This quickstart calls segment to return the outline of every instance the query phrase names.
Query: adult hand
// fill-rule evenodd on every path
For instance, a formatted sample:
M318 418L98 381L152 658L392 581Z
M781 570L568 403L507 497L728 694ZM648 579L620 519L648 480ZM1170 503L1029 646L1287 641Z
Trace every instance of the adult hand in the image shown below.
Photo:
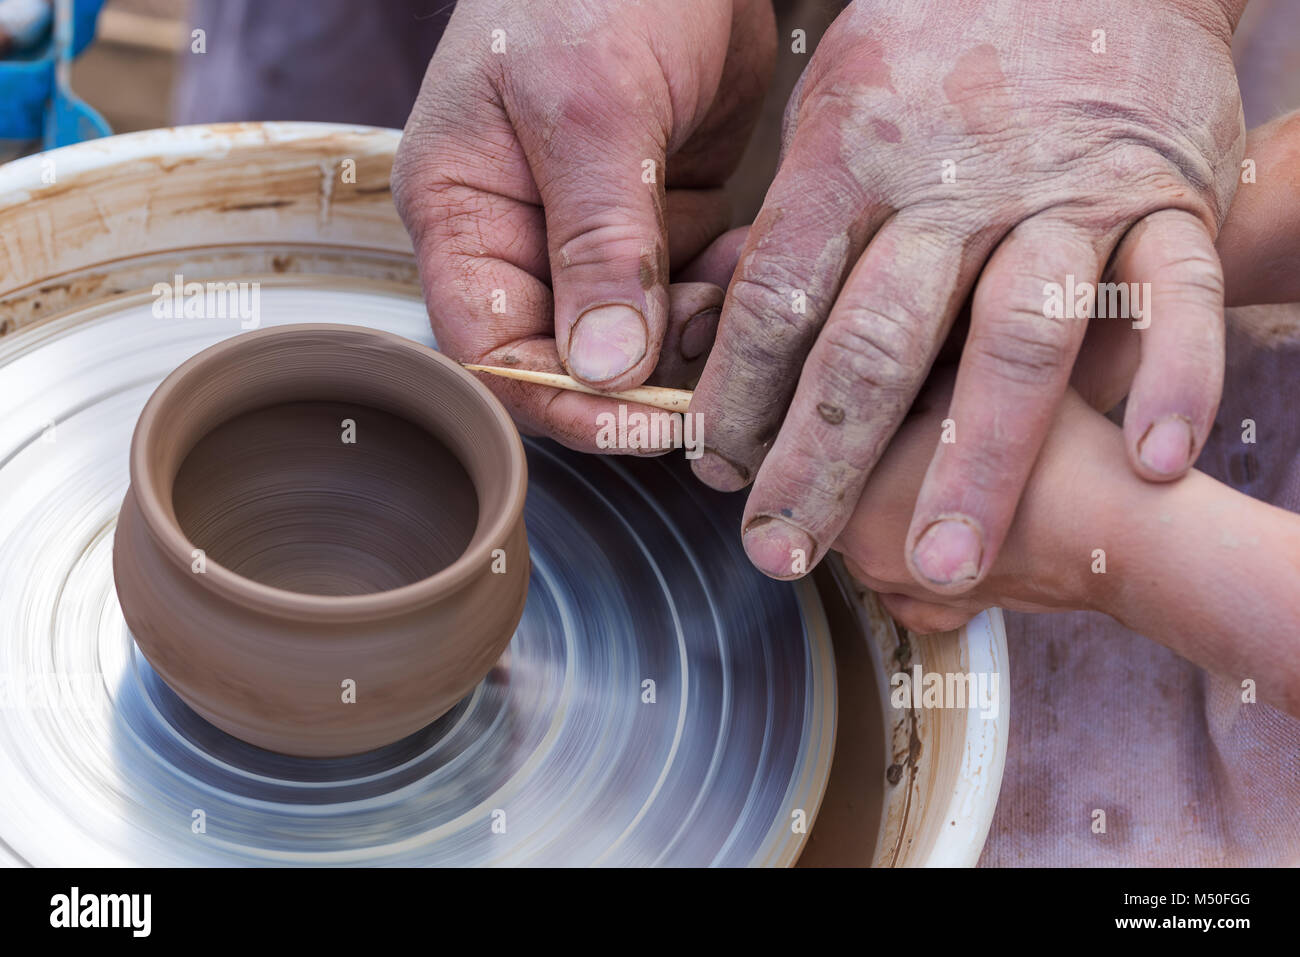
M906 536L905 557L912 575L931 592L956 595L974 588L994 566L1021 493L1067 383L1087 322L1047 316L1049 283L1064 289L1098 281L1113 250L1126 238L1152 294L1130 318L1096 319L1093 325L1147 320L1123 430L1130 466L1147 480L1171 480L1187 471L1208 435L1221 390L1223 286L1213 239L1233 194L1245 138L1229 43L1243 0L1086 0L1049 9L1023 0L855 0L825 35L789 103L782 165L744 247L692 410L706 414L709 451L693 467L714 488L736 489L754 480L742 526L746 549L754 564L772 577L794 578L815 565L843 529L875 464L915 397L960 308L970 300L971 320L948 412L955 441L936 443Z
M1082 607L1104 611L1154 634L1153 619L1165 612L1149 591L1156 578L1193 568L1170 601L1191 612L1186 594L1196 593L1195 583L1214 577L1215 552L1201 544L1175 544L1173 538L1199 534L1212 544L1220 533L1214 524L1242 523L1237 507L1214 503L1183 482L1162 497L1160 488L1117 472L1122 435L1098 413L1111 409L1127 388L1140 359L1124 325L1110 324L1104 336L1089 335L1029 479L1008 536L988 575L973 589L960 595L937 595L913 580L902 553L912 510L951 399L953 375L949 367L936 369L870 478L835 546L856 578L879 593L885 608L906 626L921 633L952 630L991 604L1026 612ZM1216 242L1231 306L1295 301L1300 292L1300 276L1286 266L1300 256L1300 186L1292 172L1300 145L1300 110L1250 131L1246 153L1255 163L1258 183L1239 189ZM1145 267L1130 236L1117 248L1108 273L1117 282L1132 283ZM1284 604L1258 600L1259 590L1245 589L1249 604L1262 610L1227 609L1228 615L1286 615ZM1103 545L1120 564L1113 574L1096 574L1094 549ZM1278 566L1283 579L1295 568L1261 546L1260 562ZM1238 622L1223 633L1239 649L1241 634L1262 635ZM1187 630L1193 645L1206 636L1205 622ZM1225 589L1215 589L1212 599L1222 606ZM1283 535L1285 522L1264 519ZM1140 523L1153 515L1157 534ZM1207 489L1206 476L1198 476L1199 488ZM1244 523L1232 535L1245 538Z
M1054 412L1053 425L1033 469L1019 509L996 561L977 585L960 595L937 595L913 580L902 553L914 505L952 394L953 369L936 370L874 470L835 546L852 576L878 594L886 610L905 627L922 634L953 630L990 606L1033 612L1096 607L1095 582L1089 580L1086 529L1095 528L1116 513L1098 494L1097 476L1078 466L1078 449L1087 449L1088 468L1107 475L1104 451L1114 448L1115 427L1089 409L1077 392L1069 389Z
M413 240L431 320L442 350L459 360L568 373L607 391L641 385L658 369L660 383L682 378L711 345L720 303L694 289L671 297L668 275L698 256L727 226L728 214L721 186L739 159L757 113L774 53L774 22L769 0L700 0L665 6L576 0L529 4L510 0L461 0L428 70L398 151L393 174L394 197ZM582 450L596 451L596 416L616 408L611 400L484 377L522 426ZM661 363L661 347L673 350Z

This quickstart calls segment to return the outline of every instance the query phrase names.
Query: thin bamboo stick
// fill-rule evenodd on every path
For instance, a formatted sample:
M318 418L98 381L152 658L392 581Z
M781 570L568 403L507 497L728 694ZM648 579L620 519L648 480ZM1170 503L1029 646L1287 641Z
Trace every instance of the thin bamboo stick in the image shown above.
M670 412L686 413L692 396L692 391L653 386L643 386L619 392L601 392L582 383L567 375L516 368L487 366L463 363L463 367L470 371L487 373L524 382L650 406Z

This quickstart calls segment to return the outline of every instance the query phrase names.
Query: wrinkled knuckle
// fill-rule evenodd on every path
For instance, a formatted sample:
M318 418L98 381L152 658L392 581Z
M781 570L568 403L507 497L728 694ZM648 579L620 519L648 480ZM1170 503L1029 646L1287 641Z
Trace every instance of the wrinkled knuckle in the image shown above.
M1224 296L1224 275L1219 257L1206 250L1193 249L1165 264L1154 279L1162 286L1176 288L1180 293L1189 292L1196 294L1195 298L1210 298L1221 302Z
M850 385L864 385L873 390L893 395L911 393L922 378L929 360L924 324L904 311L896 314L866 306L852 306L826 327L823 334L831 368L851 379Z
M399 211L416 245L420 246L426 235L450 243L446 252L482 252L469 247L480 246L483 226L493 215L489 197L470 187L441 179L434 179L407 193Z
M1064 223L1076 230L1099 236L1122 233L1134 218L1133 207L1128 193L1118 193L1113 191L1089 196L1083 201L1061 206L1054 213ZM1054 281L1061 281L1059 277Z
M485 117L497 118L499 104L483 70L472 67L450 70L432 63L404 129L394 156L391 184L394 196L415 195L421 182L434 170L448 166L449 162L458 158L471 160L477 155L470 145L479 142L475 132L481 130Z
M1128 128L1115 131L1110 138L1115 147L1106 157L1106 162L1113 176L1132 192L1165 195L1185 195L1189 184L1198 194L1209 196L1214 189L1218 178L1212 153L1183 135L1172 131L1163 135L1148 126L1140 128Z
M781 260L768 259L760 266L747 266L735 276L727 294L732 306L740 309L761 333L770 333L778 338L806 336L810 327L815 324L814 317L818 310L806 291L807 282L800 273Z
M639 264L644 257L653 254L654 250L647 242L645 231L626 221L606 222L598 218L583 223L560 243L552 257L552 270L556 273L593 267L603 267L612 262Z
M421 184L427 181L429 166L426 154L413 141L410 134L404 134L395 153L390 179L390 186L395 206L400 217L409 228L416 224L427 201L422 195Z
M469 190L447 183L430 182L426 179L403 175L400 179L395 172L392 185L395 207L418 250L427 235L439 233L454 227L454 223L472 215L473 205Z
M996 313L984 321L978 331L974 331L968 348L1001 379L1019 384L1039 386L1048 384L1063 374L1072 351L1073 329L1074 320L1048 318L1028 307L1017 307Z

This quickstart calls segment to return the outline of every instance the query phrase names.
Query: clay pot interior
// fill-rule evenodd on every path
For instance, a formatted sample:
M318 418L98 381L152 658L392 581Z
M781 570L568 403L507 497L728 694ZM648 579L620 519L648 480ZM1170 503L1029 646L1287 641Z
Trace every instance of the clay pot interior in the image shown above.
M474 485L464 466L446 444L419 426L379 408L347 402L306 401L284 403L248 411L222 423L203 436L183 460L172 486L172 502L179 526L193 545L234 574L278 589L320 595L352 595L388 591L434 576L466 551L477 524L479 509Z
M280 590L325 596L363 595L394 590L431 578L461 558L488 519L499 519L515 491L509 469L518 439L501 412L510 441L484 430L482 402L467 374L462 389L433 388L427 363L409 349L383 353L382 341L397 338L355 327L299 325L240 336L202 353L162 385L140 421L132 477L150 524L166 538L179 531L186 547L203 549L207 562L249 581ZM246 346L258 335L269 345L251 352Z

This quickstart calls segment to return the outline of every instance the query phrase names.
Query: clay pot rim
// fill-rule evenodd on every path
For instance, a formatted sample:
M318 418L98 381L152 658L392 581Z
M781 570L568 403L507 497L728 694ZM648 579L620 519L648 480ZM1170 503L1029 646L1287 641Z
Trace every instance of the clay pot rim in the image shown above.
M203 575L194 577L222 597L269 614L310 621L335 622L401 615L440 601L471 580L489 563L492 549L505 546L514 527L521 521L527 487L526 457L519 434L503 405L476 377L436 350L386 331L342 323L296 323L243 332L214 344L186 360L166 377L147 402L138 420L130 450L129 464L132 492L147 529L168 557L189 572L195 547L164 505L172 496L169 482L165 499L160 493L158 478L147 464L150 441L158 417L191 376L234 352L253 350L265 339L300 332L357 335L419 356L474 398L495 426L506 449L506 507L499 509L488 527L478 529L463 553L451 564L431 576L394 589L358 595L330 596L284 590L242 576L209 558Z

